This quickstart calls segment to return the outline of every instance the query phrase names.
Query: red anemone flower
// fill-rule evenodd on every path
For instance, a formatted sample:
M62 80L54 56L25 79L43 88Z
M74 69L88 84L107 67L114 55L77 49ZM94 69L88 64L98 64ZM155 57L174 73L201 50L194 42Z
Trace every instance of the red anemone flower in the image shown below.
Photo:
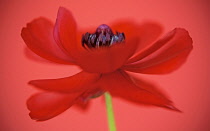
M113 96L119 97L138 104L158 106L177 111L180 111L173 106L172 102L154 85L143 80L129 75L127 71L148 74L164 74L172 72L181 66L186 60L192 48L192 40L187 31L181 28L177 28L158 40L155 39L161 34L161 28L158 24L150 22L140 25L130 21L125 21L116 23L109 26L103 24L98 27L95 32L90 33L82 31L78 31L76 23L70 11L60 6L55 25L45 18L38 18L27 24L27 27L22 29L21 35L29 49L38 55L50 61L62 64L77 65L83 70L81 72L72 76L58 79L49 79L33 80L28 83L43 90L43 92L32 95L27 102L27 106L30 111L30 117L38 121L42 121L50 119L58 115L68 109L74 104L83 104L90 99L101 95L107 91Z

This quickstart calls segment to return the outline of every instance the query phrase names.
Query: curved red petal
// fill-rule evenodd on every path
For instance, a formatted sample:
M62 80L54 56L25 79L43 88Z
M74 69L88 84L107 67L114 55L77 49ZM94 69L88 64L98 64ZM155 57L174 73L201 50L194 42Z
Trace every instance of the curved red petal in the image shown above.
M42 17L40 17L27 24L27 27L23 28L21 32L21 35L26 44L30 50L31 50L38 55L46 59L57 63L66 64L71 64L73 63L73 59L71 58L62 51L58 46L55 41L53 37L53 23L47 19Z
M135 36L139 38L140 40L139 44L138 44L136 52L143 49L149 45L153 42L159 37L163 30L162 26L159 23L151 21L146 21L140 24L134 23L133 21L125 20L121 20L119 21L118 21L111 26L114 31L123 32L125 33L126 38L134 37Z
M103 47L91 50L85 50L78 53L77 54L75 58L76 61L79 66L85 71L95 73L105 73L112 72L117 69L121 67L125 62L126 64L127 59L131 57L135 51L136 47L137 42L138 44L138 39L136 38L132 38L134 39L127 40L126 43L118 43L109 47Z
M127 100L138 104L149 105L153 105L170 109L178 111L172 104L172 103L163 92L158 89L157 88L156 86L143 80L139 80L135 78L135 79L131 77L126 73L123 71L118 71L111 74L104 75L102 78L102 84L105 89L106 90L111 93L111 95L118 97L120 97Z
M139 59L138 60L140 61L134 63L128 64L123 67L125 70L134 72L150 74L162 74L169 73L179 68L186 60L188 56L192 49L192 40L187 31L183 29L179 28L178 28L173 31L157 42L152 46L135 57L128 62Z
M172 31L165 36L161 39L156 42L143 50L134 55L133 57L128 60L127 64L135 63L136 62L146 57L162 47L162 46L172 39L176 33L175 34L175 30Z
M83 71L75 75L69 77L57 79L51 79L33 80L28 83L38 88L49 91L61 92L65 93L74 92L82 92L90 88L91 84L93 84L95 82L100 78L100 74L99 74L88 73Z
M41 93L38 93L31 96L27 101L27 106L30 111L29 115L30 115L31 118L37 121L44 121L52 118L60 114L72 106L76 100L79 95L78 93L76 94L62 94L51 92L45 92Z
M64 7L60 7L58 11L56 22L54 29L54 37L56 41L62 49L63 49L70 55L72 55L73 50L74 52L74 47L77 42L77 25L75 20L71 12L65 8Z

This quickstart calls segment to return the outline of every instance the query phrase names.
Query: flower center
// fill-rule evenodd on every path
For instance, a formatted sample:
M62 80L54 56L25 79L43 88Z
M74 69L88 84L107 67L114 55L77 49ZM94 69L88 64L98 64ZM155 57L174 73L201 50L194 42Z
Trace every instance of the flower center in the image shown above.
M86 47L91 48L98 48L104 46L110 46L116 43L123 43L125 41L125 37L124 33L115 32L117 33L115 34L113 33L110 27L104 24L100 25L96 30L95 33L91 34L87 32L88 33L83 34L82 39L82 46L86 48Z

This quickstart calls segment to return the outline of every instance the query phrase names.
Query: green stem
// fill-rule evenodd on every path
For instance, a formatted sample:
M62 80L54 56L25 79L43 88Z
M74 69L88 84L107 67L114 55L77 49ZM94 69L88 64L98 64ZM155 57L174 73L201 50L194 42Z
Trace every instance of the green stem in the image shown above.
M107 92L105 94L106 106L108 121L110 131L116 131L116 129L114 115L112 104L112 99L111 95Z

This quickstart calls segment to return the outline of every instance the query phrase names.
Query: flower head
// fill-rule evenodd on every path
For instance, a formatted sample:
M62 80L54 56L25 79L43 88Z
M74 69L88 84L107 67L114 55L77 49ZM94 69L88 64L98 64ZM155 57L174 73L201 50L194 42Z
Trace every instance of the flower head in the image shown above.
M127 71L146 74L164 74L172 72L181 66L186 60L192 48L192 40L186 30L181 28L177 28L167 34L157 41L156 39L162 31L160 26L158 24L150 22L141 25L128 21L124 21L109 25L101 24L94 32L83 31L79 31L75 21L70 11L60 6L55 26L47 18L38 18L27 24L27 27L23 28L21 34L22 37L29 49L38 55L50 61L62 64L77 65L83 70L81 72L72 76L58 79L49 79L33 80L28 83L43 90L44 92L33 95L28 99L27 104L31 118L40 121L48 120L60 114L75 104L80 105L85 105L91 99L99 96L108 91L113 96L119 97L138 104L158 106L177 111L180 111L172 105L174 104L156 86L142 79L129 75ZM141 48L142 45L147 48Z

